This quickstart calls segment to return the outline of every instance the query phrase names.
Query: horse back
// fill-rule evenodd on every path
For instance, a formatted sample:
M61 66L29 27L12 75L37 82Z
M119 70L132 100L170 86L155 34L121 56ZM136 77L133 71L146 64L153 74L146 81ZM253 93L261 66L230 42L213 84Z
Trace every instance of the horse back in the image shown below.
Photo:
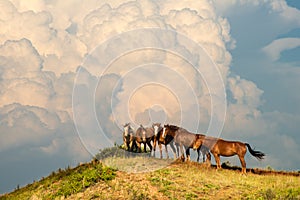
M215 143L211 149L211 151L214 151L219 154L223 156L231 156L237 154L245 154L246 152L246 147L244 143L237 141L229 141L221 139L217 139L216 143Z
M196 134L194 134L184 129L180 129L177 132L176 136L175 134L175 143L182 144L185 146L189 147L193 147L192 146L196 138Z

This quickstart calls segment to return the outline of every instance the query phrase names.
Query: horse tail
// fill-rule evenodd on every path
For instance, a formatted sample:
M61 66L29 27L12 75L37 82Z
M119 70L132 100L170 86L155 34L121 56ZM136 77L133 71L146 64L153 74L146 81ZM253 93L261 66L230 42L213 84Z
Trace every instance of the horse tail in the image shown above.
M264 158L265 154L262 152L253 150L248 143L245 143L246 147L247 146L250 153L252 155L258 159L259 160L265 159Z

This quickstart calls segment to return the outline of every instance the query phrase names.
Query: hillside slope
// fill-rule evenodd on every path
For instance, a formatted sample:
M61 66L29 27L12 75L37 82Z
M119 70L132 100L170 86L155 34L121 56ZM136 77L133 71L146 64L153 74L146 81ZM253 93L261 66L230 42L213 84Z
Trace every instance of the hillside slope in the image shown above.
M0 199L105 199L230 199L300 199L300 182L299 173L294 173L289 175L272 173L268 174L255 174L250 172L243 176L238 170L232 170L224 169L216 171L214 167L208 168L205 164L201 164L193 162L184 163L177 161L163 168L153 171L141 173L129 173L113 169L104 165L103 162L94 161L89 163L84 164L72 169L60 170L39 181L0 197ZM162 162L163 160L152 158L148 158L149 162L154 161ZM140 158L126 158L129 164L132 159L138 160ZM122 158L113 158L117 161Z

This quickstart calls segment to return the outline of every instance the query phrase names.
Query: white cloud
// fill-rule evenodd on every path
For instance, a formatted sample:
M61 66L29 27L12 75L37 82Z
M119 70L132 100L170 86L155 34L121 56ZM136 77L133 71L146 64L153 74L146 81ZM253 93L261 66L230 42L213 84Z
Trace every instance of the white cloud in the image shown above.
M296 48L300 46L300 38L280 38L282 39L277 39L273 41L262 49L271 59L272 61L276 61L279 60L282 52L288 50Z
M235 42L230 33L230 25L227 19L220 16L220 10L227 12L237 4L254 6L269 5L272 12L276 13L293 25L298 15L298 11L292 10L284 4L268 1L200 1L188 0L166 1L140 0L127 2L121 1L76 0L56 1L33 1L25 3L21 0L1 0L0 5L0 111L1 119L0 123L1 151L31 146L44 155L57 155L62 152L73 159L77 154L84 158L88 157L80 143L73 124L73 113L74 114L79 135L94 153L100 148L110 144L105 140L99 140L100 126L112 142L119 141L119 125L129 120L146 122L149 112L154 115L163 114L160 119L179 124L182 116L188 119L184 126L195 128L195 123L200 123L200 129L205 131L211 117L212 103L222 104L224 99L218 95L223 87L216 79L221 77L227 90L232 96L232 101L228 103L225 133L233 137L251 137L256 138L267 135L267 129L276 132L275 144L281 138L286 146L292 145L293 149L297 149L292 142L292 137L281 136L275 123L282 120L276 115L272 123L267 120L266 114L258 109L265 103L262 99L263 91L254 83L231 73L231 55L227 48L235 48ZM290 38L274 41L263 49L274 59L278 59L282 51L299 46L298 40ZM146 31L139 35L127 35L99 49L94 49L110 38L142 28L157 28L176 31L178 35ZM201 56L196 46L184 44L181 34L200 45L216 64L215 69L207 67L209 61ZM151 49L129 52L125 51L140 47L159 47L173 51ZM80 70L84 70L76 80L77 88L73 91L74 81ZM199 105L200 117L196 116L195 106ZM103 73L106 63L110 64L109 68ZM272 159L277 160L279 156L272 155ZM159 110L152 108L157 105L161 106ZM86 56L94 50L92 57ZM76 108L72 111L72 104ZM84 64L83 68L77 67ZM218 116L220 121L222 116Z
M4 11L2 15L3 23L11 25L2 30L2 50L1 54L3 58L1 67L3 79L1 83L3 90L0 100L2 106L16 102L25 105L36 106L56 112L60 120L67 121L72 119L71 103L72 87L75 70L82 61L86 53L112 36L130 30L153 27L175 30L201 45L217 65L220 75L225 81L230 80L230 89L238 100L240 109L255 110L260 104L260 93L253 83L236 77L228 79L231 54L226 50L226 46L232 42L229 23L226 19L217 16L213 6L210 2L180 1L169 1L159 2L147 0L132 2L117 2L113 3L92 1L86 3L82 1L74 2L70 1L60 2L33 2L25 4L18 0L14 0L12 4L7 1L2 1ZM134 106L130 106L133 118L144 112L155 104L161 104L170 116L182 111L182 115L188 116L193 107L201 102L200 111L204 113L201 124L208 121L212 99L208 96L211 91L215 96L222 87L215 82L207 88L207 81L215 79L216 73L205 67L200 68L203 77L184 60L174 55L163 52L148 51L146 52L137 52L122 57L113 63L109 72L121 77L122 86L117 89L114 97L115 105L110 109L101 109L103 116L111 120L111 112L117 110L118 116L127 111L125 105L136 86L126 78L133 76L123 77L135 66L154 61L166 66L170 66L176 76L163 76L167 72L160 66L161 71L157 73L149 68L141 69L135 74L143 80L156 81L164 79L175 94L181 96L181 105L174 103L174 108L170 103L174 97L162 88L155 91L160 95L144 90L151 96L156 96L143 101L144 93L135 93ZM137 38L122 38L139 44L159 46L176 49L189 61L197 65L206 65L193 54L193 50L186 47L175 37L160 38L164 35L153 35L149 34L136 41L132 40ZM93 67L87 69L90 74L82 84L87 86L89 99L94 99L95 77L101 71L98 65L115 52L122 52L123 47L121 39L118 44L105 49L107 58L103 57L96 58ZM175 84L185 79L185 84ZM177 116L173 118L176 122L181 118ZM88 116L83 122L91 122ZM191 123L195 123L198 119L192 118ZM112 124L104 128L113 128ZM241 90L247 90L247 92L237 92ZM183 91L180 95L175 92ZM16 56L17 50L21 52ZM122 124L125 119L121 117ZM169 102L165 105L161 102ZM192 96L195 95L194 103ZM251 107L247 108L250 102ZM9 42L5 40L15 40ZM154 74L150 78L149 74ZM220 97L216 97L215 102Z
M297 26L300 26L299 17L300 19L300 11L298 9L288 6L285 0L279 0L275 1L270 1L270 3L274 11L279 12L280 14L285 20L294 22Z

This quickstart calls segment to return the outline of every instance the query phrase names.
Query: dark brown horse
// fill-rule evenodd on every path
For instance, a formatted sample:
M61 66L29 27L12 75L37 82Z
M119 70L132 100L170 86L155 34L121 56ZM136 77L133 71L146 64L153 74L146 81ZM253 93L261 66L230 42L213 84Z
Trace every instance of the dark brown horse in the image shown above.
M170 144L172 151L174 155L174 159L178 158L177 157L176 154L176 150L173 141L175 135L170 135L172 134L167 135L163 135L165 132L166 127L171 125L165 125L162 128L160 124L154 124L154 128L156 125L157 133L155 130L154 144L154 149L153 147L154 153L155 156L156 143L158 144L160 151L160 158L162 158L162 145L166 146L165 147L166 155L168 159L169 157L167 145Z
M154 131L153 142L153 155L155 158L156 145L159 141L159 135L160 131L164 128L161 126L161 123L154 123L153 122L152 127Z
M256 151L252 149L248 143L244 143L237 141L227 141L222 139L211 137L206 137L205 135L197 134L193 146L194 149L198 149L201 145L205 146L210 149L210 151L213 155L215 159L217 165L217 169L221 169L220 160L220 156L230 157L231 156L238 155L239 158L241 163L242 169L242 173L246 173L246 163L244 157L248 149L251 155L255 157L260 160L264 158L265 154L259 151Z

